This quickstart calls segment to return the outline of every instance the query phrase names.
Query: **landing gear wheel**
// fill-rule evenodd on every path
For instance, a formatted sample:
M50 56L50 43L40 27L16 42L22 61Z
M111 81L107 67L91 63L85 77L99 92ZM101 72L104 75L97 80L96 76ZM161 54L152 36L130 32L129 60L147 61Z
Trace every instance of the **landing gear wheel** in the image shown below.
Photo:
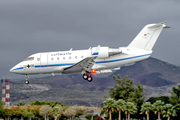
M25 84L29 84L29 81L27 80L26 79Z
M87 82L91 82L93 79L91 76L91 72L85 72L83 75L83 79L89 81Z
M86 75L84 72L83 77L83 79L86 80L88 79L87 73Z
M94 79L90 76L89 75L87 81L90 82Z
M25 79L25 84L29 84L28 78L29 78L27 74L25 76L26 81Z

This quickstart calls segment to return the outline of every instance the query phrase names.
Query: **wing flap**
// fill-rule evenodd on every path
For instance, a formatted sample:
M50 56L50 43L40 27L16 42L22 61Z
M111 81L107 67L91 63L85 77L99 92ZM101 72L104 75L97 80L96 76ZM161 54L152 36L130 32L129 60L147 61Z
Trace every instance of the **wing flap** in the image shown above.
M84 70L85 71L91 71L91 69L95 62L94 59L96 59L96 57L89 57L87 58L86 58L75 64L69 67L63 69L62 73L66 74L69 73L80 72Z

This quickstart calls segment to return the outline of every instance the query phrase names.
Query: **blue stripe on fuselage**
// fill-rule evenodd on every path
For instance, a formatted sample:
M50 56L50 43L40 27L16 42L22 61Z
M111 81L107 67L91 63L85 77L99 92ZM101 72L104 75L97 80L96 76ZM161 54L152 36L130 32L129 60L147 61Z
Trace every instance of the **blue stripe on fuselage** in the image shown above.
M20 68L16 68L12 70L11 71L23 69L23 67L18 67Z
M100 61L95 62L97 63L105 63L114 62L126 60L140 57L152 55L150 54L146 54L144 55L136 56L132 57L119 59L114 60Z

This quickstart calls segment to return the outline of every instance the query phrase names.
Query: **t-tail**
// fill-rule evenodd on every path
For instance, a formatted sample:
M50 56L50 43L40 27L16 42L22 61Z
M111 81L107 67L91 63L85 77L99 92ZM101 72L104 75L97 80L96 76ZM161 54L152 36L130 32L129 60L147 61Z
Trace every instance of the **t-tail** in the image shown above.
M166 22L162 22L162 23L153 24L149 24L144 27L140 32L129 45L128 47L130 48L143 49L148 50L152 50L152 49L158 38L163 28L171 28L165 25Z

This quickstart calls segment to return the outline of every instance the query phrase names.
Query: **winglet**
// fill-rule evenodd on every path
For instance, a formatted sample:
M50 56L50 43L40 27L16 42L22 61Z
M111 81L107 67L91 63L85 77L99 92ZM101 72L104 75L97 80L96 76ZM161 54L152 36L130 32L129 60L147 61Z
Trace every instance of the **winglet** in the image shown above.
M97 56L99 54L100 46L101 45L98 45L92 55L95 56Z

